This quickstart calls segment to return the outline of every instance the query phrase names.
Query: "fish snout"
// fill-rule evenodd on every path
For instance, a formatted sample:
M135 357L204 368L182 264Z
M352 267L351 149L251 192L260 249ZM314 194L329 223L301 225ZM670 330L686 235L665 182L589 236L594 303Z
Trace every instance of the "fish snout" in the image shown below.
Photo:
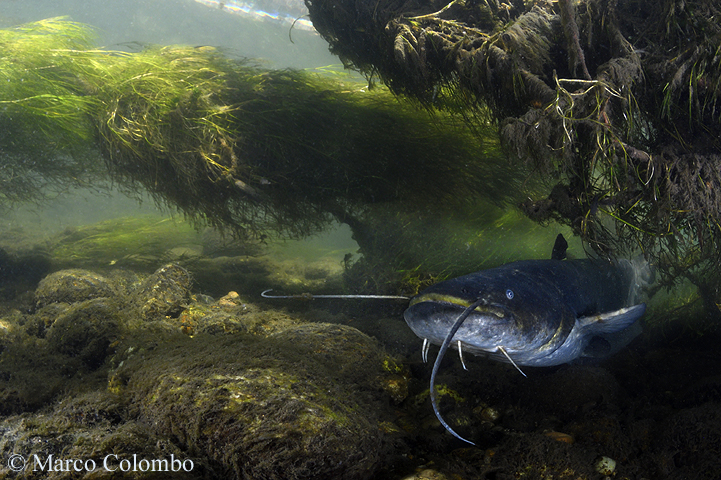
M426 301L413 304L404 311L404 319L413 332L420 338L427 339L433 344L440 345L458 318L466 310L465 306L449 302ZM508 330L512 322L512 314L500 305L481 305L469 314L454 336L454 339L478 346L485 344L486 337L491 342L498 334ZM493 347L489 343L489 348Z

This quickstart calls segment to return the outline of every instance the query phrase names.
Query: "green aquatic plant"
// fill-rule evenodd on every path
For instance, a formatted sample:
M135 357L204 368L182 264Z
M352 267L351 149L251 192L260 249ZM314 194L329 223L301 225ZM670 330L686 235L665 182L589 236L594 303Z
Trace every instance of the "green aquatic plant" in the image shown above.
M112 173L143 186L157 198L179 208L190 217L250 237L271 234L298 237L321 230L333 220L349 223L372 203L394 201L411 204L432 198L451 209L478 195L477 186L484 185L484 194L501 203L507 200L518 175L493 176L496 171L515 171L506 161L486 155L483 142L449 116L430 117L428 112L399 102L382 89L366 93L358 83L347 84L312 73L288 70L268 72L238 61L230 61L211 49L171 48L147 49L113 65L109 81L98 81L103 108L97 123L105 155Z
M264 241L270 237L294 238L312 235L337 222L349 224L366 257L388 258L378 239L390 231L376 228L386 212L398 209L408 215L486 219L473 215L480 201L495 207L518 202L521 182L529 182L524 166L512 165L499 151L494 127L481 120L487 111L464 111L462 103L469 99L448 94L453 88L453 82L440 86L436 94L443 105L438 109L397 98L388 90L330 71L267 70L241 59L232 59L212 47L148 46L139 51L125 52L93 48L91 28L62 19L51 19L0 32L0 36L19 38L3 59L8 82L0 83L0 97L8 113L0 119L11 124L19 136L0 137L0 151L10 159L3 167L43 181L34 186L39 197L52 178L61 188L83 179L96 185L104 169L123 191L151 195L158 203L180 211L196 226L210 225L244 240ZM406 260L387 264L408 276L435 276L442 256L429 253L424 260L416 252ZM98 235L85 243L83 261L90 261L118 241L132 243L138 238ZM28 169L24 162L42 157L41 169ZM10 184L0 185L0 193L7 198L14 194ZM61 257L72 251L67 245L57 247ZM38 131L45 137L41 142L30 140ZM135 245L131 257L148 249ZM13 62L15 57L23 57L22 66ZM8 174L16 189L20 181Z
M44 20L0 31L0 43L2 50L0 57L0 80L3 86L0 90L0 103L5 118L28 123L24 126L32 126L36 135L44 135L57 138L56 142L73 142L74 137L89 139L91 135L86 116L89 104L94 103L94 98L83 91L83 86L73 74L77 67L73 56L66 54L75 50L91 48L94 38L92 30L85 26L56 19ZM63 138L63 133L69 137Z
M98 175L98 162L93 162L92 128L87 115L95 103L95 99L87 94L76 75L77 66L73 58L64 52L89 48L94 38L91 28L58 19L49 19L0 31L0 206L42 199L73 184L86 184Z
M242 237L260 239L268 235L299 237L320 231L333 221L356 223L372 203L392 201L421 208L431 200L446 209L458 209L480 195L501 204L513 197L519 169L490 154L485 142L455 117L429 111L399 100L380 87L367 92L365 83L307 71L261 69L245 60L231 59L211 47L149 46L138 52L122 52L91 48L92 29L63 19L52 19L15 28L9 32L22 38L4 58L8 87L2 84L0 96L9 113L0 120L11 122L23 136L39 130L58 139L43 145L68 146L62 155L49 152L47 163L58 170L59 180L75 177L72 168L98 170L99 161L78 156L76 150L97 148L113 178L127 191L148 191L157 201L178 209L197 224L210 224ZM13 152L13 139L2 139L3 153L18 159L37 154L38 142L26 141ZM13 58L24 57L23 65L15 65ZM2 194L11 195L9 186Z
M203 242L201 233L187 223L156 215L139 216L119 218L81 227L69 227L48 241L46 246L54 268L70 267L99 268L110 266L132 267L135 271L147 269L154 269L164 260L176 260L167 257L169 248L188 246L194 246L200 250Z
M351 291L373 293L382 292L412 295L429 286L442 280L521 259L550 259L556 235L561 231L571 239L570 229L561 225L545 228L527 219L516 209L505 209L486 202L478 203L458 212L426 212L422 217L411 211L400 211L397 206L378 206L363 219L373 233L365 238L356 236L363 258L349 258L345 266L345 280ZM572 241L571 256L582 257L585 253L580 243Z

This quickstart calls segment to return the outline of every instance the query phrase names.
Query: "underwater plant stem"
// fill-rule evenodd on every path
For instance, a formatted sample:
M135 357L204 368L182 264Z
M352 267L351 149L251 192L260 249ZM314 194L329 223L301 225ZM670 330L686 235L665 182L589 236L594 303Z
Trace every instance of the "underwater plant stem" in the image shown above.
M453 0L445 6L439 10L435 12L423 15L412 17L409 18L412 20L421 20L438 17L439 15L448 10L451 6L455 4L457 0Z
M585 56L580 44L578 26L575 19L575 9L571 0L559 0L558 3L560 8L560 12L565 35L568 43L569 55L569 62L573 73L575 74L576 68L580 66L585 79L590 80L592 79L585 62Z

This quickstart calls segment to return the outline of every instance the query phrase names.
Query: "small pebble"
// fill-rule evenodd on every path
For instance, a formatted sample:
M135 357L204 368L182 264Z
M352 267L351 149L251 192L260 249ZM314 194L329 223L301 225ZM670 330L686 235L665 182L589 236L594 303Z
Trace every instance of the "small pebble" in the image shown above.
M494 423L500 418L500 413L496 409L489 407L485 407L481 412L481 418L484 420Z
M605 456L600 456L597 460L595 464L595 468L597 472L601 474L606 476L610 476L614 474L615 470L616 464L615 460Z

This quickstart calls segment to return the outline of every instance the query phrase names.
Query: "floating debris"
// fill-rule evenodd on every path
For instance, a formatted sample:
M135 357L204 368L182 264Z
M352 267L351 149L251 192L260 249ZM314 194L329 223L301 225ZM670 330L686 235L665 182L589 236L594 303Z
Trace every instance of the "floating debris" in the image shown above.
M242 2L226 1L204 0L194 0L197 2L206 6L217 9L246 18L258 21L262 21L296 29L303 30L316 33L311 21L307 19L308 13L307 8L301 0L287 0L283 1L265 0L259 0L255 2Z

